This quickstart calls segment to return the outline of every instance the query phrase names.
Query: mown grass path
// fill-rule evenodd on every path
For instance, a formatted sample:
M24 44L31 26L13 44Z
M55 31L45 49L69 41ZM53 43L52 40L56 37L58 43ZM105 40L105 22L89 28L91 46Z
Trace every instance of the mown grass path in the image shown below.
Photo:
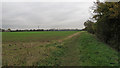
M73 41L68 43L70 43L69 46L66 46L65 55L61 59L62 62L61 62L61 65L63 65L63 66L79 66L81 64L79 63L79 55L80 55L79 48L78 48L78 45L76 45L76 43L75 43L76 41L71 39ZM80 34L80 32L79 32L75 34L73 36L71 36L71 38L74 37ZM74 42L74 45L73 45L73 42ZM70 39L70 38L69 39Z
M60 42L53 44L49 45L52 46L56 47L56 50L55 51L51 53L51 57L48 59L46 59L46 63L48 64L44 64L50 66L56 65L55 66L59 65L60 66L118 66L118 52L113 49L104 43L103 43L98 40L97 39L95 36L89 33L82 31L81 32L74 36L68 39L63 41L64 42Z

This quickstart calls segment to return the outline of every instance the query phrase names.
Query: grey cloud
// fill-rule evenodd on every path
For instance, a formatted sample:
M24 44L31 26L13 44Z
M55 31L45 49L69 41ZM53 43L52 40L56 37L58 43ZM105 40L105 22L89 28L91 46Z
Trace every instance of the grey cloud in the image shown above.
M91 16L89 12L89 7L92 6L93 3L91 2L64 2L66 3L62 2L33 2L29 3L31 2L4 2L3 5L2 9L3 8L2 12L3 10L3 14L2 21L3 19L2 27L8 29L6 28L19 29L25 29L29 28L30 29L37 28L37 26L40 26L40 28L46 28L44 29L49 28L80 28L80 29L84 27L84 25L83 25L86 20Z

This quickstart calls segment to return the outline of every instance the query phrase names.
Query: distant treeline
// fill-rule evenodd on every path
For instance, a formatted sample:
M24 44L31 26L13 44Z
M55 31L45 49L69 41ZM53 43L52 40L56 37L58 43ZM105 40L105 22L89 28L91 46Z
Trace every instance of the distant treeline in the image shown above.
M18 30L11 30L10 28L6 30L4 29L0 29L0 31L5 32L25 32L38 31L81 31L81 29L33 29L27 30L29 29L22 30L18 29L20 30L16 29Z
M84 23L85 27L85 31L86 30L91 33L96 35L97 37L98 38L102 41L108 44L112 47L119 51L120 51L120 37L119 39L120 35L120 29L119 31L120 27L120 2L106 2L102 3L100 2L96 2L95 5L97 5L92 8L94 10L94 14L92 19L87 21Z

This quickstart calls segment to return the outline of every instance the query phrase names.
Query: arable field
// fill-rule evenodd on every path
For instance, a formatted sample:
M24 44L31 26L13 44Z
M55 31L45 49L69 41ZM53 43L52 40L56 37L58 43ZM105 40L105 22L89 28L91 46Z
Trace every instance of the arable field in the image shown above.
M3 32L2 35L3 42L2 44L3 50L2 54L3 58L3 65L6 66L44 66L118 66L118 52L113 49L107 45L99 41L95 36L84 31L50 31L46 32L42 31L44 32Z
M9 66L17 65L24 66L35 65L33 64L44 59L46 59L51 51L55 50L55 47L52 47L46 48L45 45L48 44L55 42L64 38L77 32L78 31L59 31L61 32L57 31L46 31L42 32L43 31L39 32L3 32L2 35L2 47L3 49L2 48L3 63L2 61L3 65L11 65Z

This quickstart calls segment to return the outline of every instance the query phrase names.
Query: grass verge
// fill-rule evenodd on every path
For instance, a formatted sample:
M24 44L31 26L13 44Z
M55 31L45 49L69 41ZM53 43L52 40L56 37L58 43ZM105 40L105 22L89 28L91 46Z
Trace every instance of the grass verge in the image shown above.
M43 61L45 62L38 62L37 66L118 66L118 52L117 52L107 45L97 40L96 37L86 32L81 32L80 34L72 38L73 39L65 40L64 42L51 44L47 45L47 47L51 47L52 46L56 47L56 50L52 52L51 53L50 57L47 59Z

